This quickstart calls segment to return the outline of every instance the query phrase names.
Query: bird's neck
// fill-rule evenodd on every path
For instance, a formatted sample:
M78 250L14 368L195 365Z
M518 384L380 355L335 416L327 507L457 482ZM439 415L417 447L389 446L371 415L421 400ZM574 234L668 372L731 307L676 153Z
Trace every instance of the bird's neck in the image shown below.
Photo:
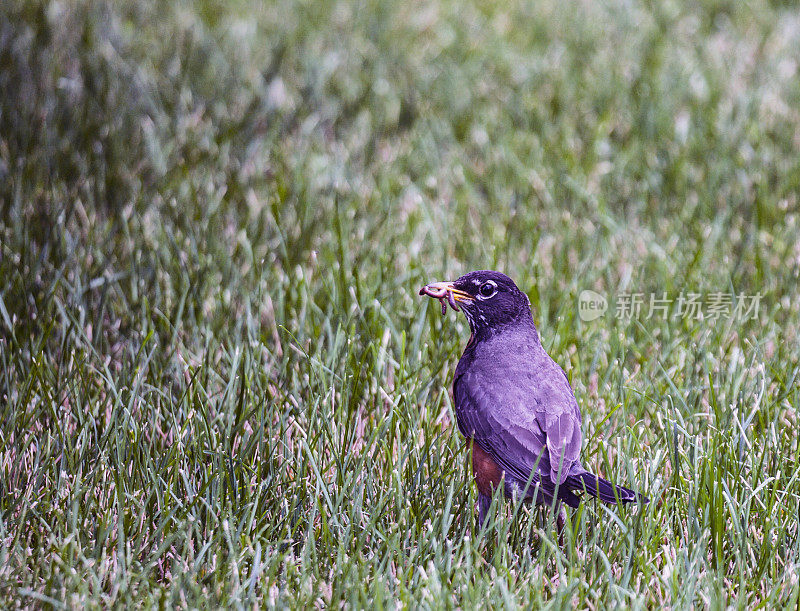
M540 344L539 336L530 312L526 312L521 316L505 324L488 326L476 324L470 319L471 336L465 348L465 353L473 348L480 343L489 341L499 335L505 335L510 333L509 337L514 336L521 338L525 338L528 343L532 341L536 344Z

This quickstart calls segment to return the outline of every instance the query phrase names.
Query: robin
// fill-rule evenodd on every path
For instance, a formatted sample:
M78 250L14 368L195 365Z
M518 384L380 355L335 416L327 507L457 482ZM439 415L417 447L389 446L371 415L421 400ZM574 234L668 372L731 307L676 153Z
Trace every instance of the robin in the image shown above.
M471 328L471 336L456 368L453 389L457 425L472 447L472 468L478 491L478 526L484 524L494 488L501 486L506 497L516 497L556 507L558 532L562 531L566 514L561 502L574 508L579 504L579 493L585 492L607 503L648 502L647 498L589 472L579 461L582 438L580 411L565 372L544 350L532 318L529 299L510 278L498 271L472 271L453 282L436 282L421 288L420 293L440 300L444 315L448 304L456 311L462 310Z

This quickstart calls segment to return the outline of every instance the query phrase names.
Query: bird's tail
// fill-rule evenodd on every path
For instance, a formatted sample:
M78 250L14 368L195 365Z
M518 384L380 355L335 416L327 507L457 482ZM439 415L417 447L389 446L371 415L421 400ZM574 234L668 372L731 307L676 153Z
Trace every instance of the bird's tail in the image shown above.
M613 504L620 503L630 503L635 502L648 503L649 499L647 497L622 486L616 485L592 473L585 471L585 472L575 475L569 477L566 483L571 488L577 491L584 491L597 498L605 502Z

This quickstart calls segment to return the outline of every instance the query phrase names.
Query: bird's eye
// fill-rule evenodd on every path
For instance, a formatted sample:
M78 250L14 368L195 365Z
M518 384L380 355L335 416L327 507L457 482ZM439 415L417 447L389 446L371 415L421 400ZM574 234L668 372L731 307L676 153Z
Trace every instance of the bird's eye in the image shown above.
M493 281L488 281L482 285L479 290L480 296L485 298L489 298L493 296L496 292L496 285Z

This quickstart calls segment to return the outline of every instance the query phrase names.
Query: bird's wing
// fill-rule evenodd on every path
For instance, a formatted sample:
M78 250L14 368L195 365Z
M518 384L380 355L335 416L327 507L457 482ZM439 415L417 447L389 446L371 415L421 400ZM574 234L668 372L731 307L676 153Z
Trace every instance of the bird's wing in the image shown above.
M552 365L544 365L545 370L531 371L516 371L512 368L499 371L484 367L477 371L472 369L462 372L454 381L454 397L459 428L466 437L471 438L490 454L503 469L522 482L527 482L533 469L547 477L552 484L563 483L579 456L581 443L580 414L568 381L559 366L551 361ZM535 475L533 481L539 481Z

